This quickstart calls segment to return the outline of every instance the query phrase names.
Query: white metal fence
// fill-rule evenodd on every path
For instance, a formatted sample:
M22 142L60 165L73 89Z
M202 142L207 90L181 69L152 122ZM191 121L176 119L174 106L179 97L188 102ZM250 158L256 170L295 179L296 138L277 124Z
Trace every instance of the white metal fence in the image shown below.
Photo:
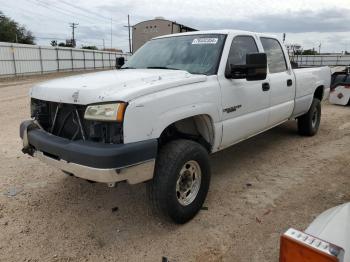
M12 76L34 74L39 74L63 71L88 70L110 68L114 68L116 57L124 56L127 60L127 55L121 53L105 51L82 49L59 47L47 47L32 45L6 43L4 42L0 42L0 77L7 76Z
M350 55L296 55L298 56L291 57L291 60L298 63L299 66L346 66L350 65Z

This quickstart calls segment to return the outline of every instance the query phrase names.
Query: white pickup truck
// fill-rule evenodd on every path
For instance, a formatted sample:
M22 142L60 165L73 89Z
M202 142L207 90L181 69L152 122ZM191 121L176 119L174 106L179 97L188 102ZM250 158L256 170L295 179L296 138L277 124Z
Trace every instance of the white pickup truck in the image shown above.
M67 77L42 83L30 89L32 120L24 121L20 127L20 135L23 140L23 152L38 158L45 162L66 172L87 180L106 183L112 186L117 182L126 181L131 184L146 182L150 200L161 214L177 223L184 223L194 217L204 202L209 188L210 178L209 155L292 119L297 119L299 134L309 136L315 135L320 125L321 111L321 101L328 98L331 74L328 67L300 69L293 70L283 44L274 36L243 31L220 30L216 31L202 31L164 36L153 39L137 51L121 69Z

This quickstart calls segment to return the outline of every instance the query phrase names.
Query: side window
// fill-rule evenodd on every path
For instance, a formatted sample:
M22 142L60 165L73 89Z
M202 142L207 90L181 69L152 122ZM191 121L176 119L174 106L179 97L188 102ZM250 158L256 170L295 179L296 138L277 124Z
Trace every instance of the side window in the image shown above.
M274 73L283 72L287 70L287 66L283 51L279 43L276 39L268 38L261 38L261 42L265 52L267 56L269 71L270 73Z
M258 49L255 41L253 37L249 36L238 36L233 39L230 50L228 58L227 67L232 64L235 65L245 65L246 63L246 54L253 53L258 53Z

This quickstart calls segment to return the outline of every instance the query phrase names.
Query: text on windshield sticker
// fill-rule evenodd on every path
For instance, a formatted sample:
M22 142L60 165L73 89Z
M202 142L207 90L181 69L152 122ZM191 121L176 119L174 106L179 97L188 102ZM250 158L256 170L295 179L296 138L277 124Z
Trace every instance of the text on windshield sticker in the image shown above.
M218 38L197 38L193 40L192 43L193 45L197 44L195 45L206 44L216 44L218 42Z

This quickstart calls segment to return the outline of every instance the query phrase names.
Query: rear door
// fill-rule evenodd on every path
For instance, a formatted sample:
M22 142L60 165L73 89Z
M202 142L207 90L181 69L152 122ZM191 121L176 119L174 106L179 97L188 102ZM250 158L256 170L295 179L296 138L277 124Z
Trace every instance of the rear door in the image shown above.
M267 56L268 64L268 76L270 87L270 112L268 120L268 126L271 127L276 125L288 119L292 114L294 108L295 88L294 74L290 68L288 68L287 59L280 43L277 39L264 37L260 37L261 43Z
M267 85L267 80L248 81L245 79L231 79L224 76L226 75L219 75L219 82L221 87L222 103L223 134L222 139L221 148L226 147L263 130L266 129L268 117L269 105L269 91L263 89L263 84ZM246 54L259 52L255 37L248 35L234 36L232 41L226 65L226 70L229 70L230 65L246 65Z

